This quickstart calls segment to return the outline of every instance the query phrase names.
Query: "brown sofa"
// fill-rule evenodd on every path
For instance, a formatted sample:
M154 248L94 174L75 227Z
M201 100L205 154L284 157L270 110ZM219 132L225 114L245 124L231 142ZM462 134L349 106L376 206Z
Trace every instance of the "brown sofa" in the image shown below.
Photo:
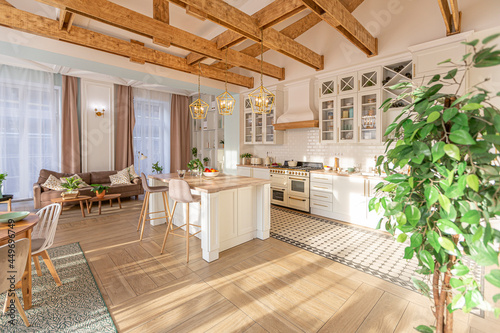
M110 180L109 176L117 173L117 171L96 171L98 172L78 173L78 174L86 184L100 184L109 186L109 190L105 190L107 194L116 194L120 193L123 197L129 197L134 196L137 200L139 195L143 193L142 183L140 178L134 178L131 184L117 185L110 185ZM69 177L73 175L69 173L61 173L49 170L43 169L40 172L38 180L33 186L34 197L34 208L39 209L51 204L51 199L61 197L62 191L51 190L42 186L41 186L51 174L59 179L62 177ZM94 192L91 192L91 187L84 187L78 190L81 195L95 196Z

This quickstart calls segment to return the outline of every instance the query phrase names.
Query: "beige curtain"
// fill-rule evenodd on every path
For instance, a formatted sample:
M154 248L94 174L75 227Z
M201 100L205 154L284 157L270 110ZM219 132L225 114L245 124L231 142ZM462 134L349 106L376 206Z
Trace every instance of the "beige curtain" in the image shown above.
M116 130L115 168L116 170L120 170L133 164L134 162L133 139L133 131L135 124L135 120L132 87L128 86L117 85L116 94L116 111L117 115Z
M170 136L171 154L170 172L174 173L180 169L186 169L191 156L190 149L191 144L189 107L188 96L174 95L173 93L171 101L171 132Z
M61 166L61 171L64 173L81 173L81 168L80 139L78 123L77 101L78 93L78 78L64 75L62 77L62 143Z

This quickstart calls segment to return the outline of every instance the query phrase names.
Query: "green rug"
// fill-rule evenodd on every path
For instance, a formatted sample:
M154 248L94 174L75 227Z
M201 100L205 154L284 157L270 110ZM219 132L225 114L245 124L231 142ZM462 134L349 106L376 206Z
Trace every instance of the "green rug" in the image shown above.
M50 249L48 251L62 282L62 286L57 287L50 273L40 258L43 275L38 278L34 265L32 266L33 272L33 294L32 309L25 311L31 326L27 328L16 310L15 326L9 323L9 317L5 315L0 315L0 332L101 332L116 332L115 326L89 267L86 259L78 243L71 244ZM2 308L5 299L5 293L0 296L0 304ZM17 289L17 294L22 303L21 291Z

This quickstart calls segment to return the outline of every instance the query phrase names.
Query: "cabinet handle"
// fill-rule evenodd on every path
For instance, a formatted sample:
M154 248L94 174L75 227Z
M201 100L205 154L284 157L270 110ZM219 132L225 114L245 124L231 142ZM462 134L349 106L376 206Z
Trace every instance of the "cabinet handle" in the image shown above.
M358 81L358 91L361 89L360 82L359 78Z
M312 186L315 188L328 189L327 187L316 186Z
M305 179L290 177L289 178L290 180L305 181Z
M293 197L289 197L289 199L300 201L306 201L306 199L302 199Z
M366 180L364 180L364 197L366 197Z
M327 207L328 209L328 206L315 203L312 204L314 205L323 207Z
M413 77L415 75L416 71L416 63L414 63L413 66Z
M329 197L317 195L313 195L316 197L324 198L328 198Z
M328 178L316 177L315 178L315 179L328 180L330 180Z

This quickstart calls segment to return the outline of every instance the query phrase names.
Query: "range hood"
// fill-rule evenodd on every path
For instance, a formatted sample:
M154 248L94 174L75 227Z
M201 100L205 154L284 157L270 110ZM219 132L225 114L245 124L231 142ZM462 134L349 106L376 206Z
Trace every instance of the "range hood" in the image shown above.
M319 127L318 113L312 110L310 106L311 100L310 96L312 96L311 89L312 89L310 79L291 84L285 86L285 96L288 96L285 105L286 108L284 113L277 119L277 123L273 125L276 130L281 130L301 128L306 128Z

